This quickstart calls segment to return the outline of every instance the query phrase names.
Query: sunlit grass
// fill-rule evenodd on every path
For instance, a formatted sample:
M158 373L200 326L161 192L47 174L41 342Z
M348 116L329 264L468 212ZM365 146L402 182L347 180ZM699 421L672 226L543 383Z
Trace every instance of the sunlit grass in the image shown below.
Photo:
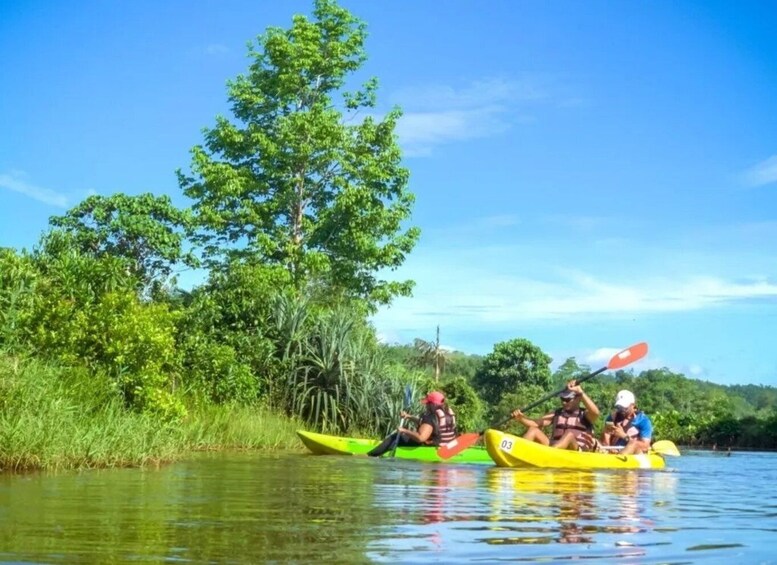
M225 449L279 449L300 448L301 444L295 434L300 425L292 420L278 415L263 407L231 405L210 405L190 412L189 416L178 428L183 445L190 450Z
M299 447L294 422L260 408L233 406L212 406L191 411L188 417L180 423L165 423L153 414L136 412L126 409L108 379L90 374L86 371L59 367L36 361L0 354L0 469L6 471L51 470L154 465L180 459L195 450L239 448L254 449L274 449Z

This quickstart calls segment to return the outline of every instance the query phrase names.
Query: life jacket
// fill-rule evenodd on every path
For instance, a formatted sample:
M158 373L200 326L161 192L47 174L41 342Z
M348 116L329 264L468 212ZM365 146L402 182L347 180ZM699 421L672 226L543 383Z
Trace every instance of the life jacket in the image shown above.
M456 438L457 434L456 429L456 419L455 414L451 408L446 405L435 409L434 414L436 418L436 423L431 439L431 443L435 445L441 445L449 442Z
M558 409L554 412L554 416L552 421L553 433L551 441L555 442L561 439L567 431L572 431L575 435L579 446L584 448L586 443L582 434L592 434L593 430L593 426L585 416L586 410L579 408L572 412L568 412L562 409Z
M625 446L631 439L635 439L639 437L639 431L633 424L633 420L639 412L635 411L633 418L627 418L626 416L617 413L613 419L614 424L622 428L628 436L628 439L618 439L614 445Z

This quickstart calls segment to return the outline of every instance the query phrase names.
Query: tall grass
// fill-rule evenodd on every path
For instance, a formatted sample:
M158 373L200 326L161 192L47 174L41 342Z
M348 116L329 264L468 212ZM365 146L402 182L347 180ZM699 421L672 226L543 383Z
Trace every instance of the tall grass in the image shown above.
M234 448L273 448L297 446L294 423L261 409L230 406L214 406L193 411L183 422L166 423L150 413L141 413L126 409L118 392L107 378L93 375L84 370L60 367L31 359L24 359L0 353L0 469L5 471L42 470L153 465L182 458L192 450Z
M264 449L269 450L299 448L300 444L295 431L301 427L298 422L281 416L264 407L233 405L208 405L195 410L177 429L182 444L188 450L231 449Z

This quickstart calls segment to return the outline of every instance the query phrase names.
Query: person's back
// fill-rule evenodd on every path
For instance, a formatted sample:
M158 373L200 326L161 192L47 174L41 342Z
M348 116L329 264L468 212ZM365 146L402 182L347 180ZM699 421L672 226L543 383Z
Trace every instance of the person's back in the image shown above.
M442 404L434 405L432 407L430 422L433 428L430 444L437 446L447 443L455 439L457 435L457 427L455 414L451 408L443 402Z

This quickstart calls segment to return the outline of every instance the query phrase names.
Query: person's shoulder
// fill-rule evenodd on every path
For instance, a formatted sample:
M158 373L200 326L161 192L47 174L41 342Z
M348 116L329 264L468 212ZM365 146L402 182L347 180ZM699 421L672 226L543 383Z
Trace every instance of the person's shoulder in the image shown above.
M637 423L646 422L650 423L651 421L650 417L647 414L640 410L637 414L635 418L635 424Z

